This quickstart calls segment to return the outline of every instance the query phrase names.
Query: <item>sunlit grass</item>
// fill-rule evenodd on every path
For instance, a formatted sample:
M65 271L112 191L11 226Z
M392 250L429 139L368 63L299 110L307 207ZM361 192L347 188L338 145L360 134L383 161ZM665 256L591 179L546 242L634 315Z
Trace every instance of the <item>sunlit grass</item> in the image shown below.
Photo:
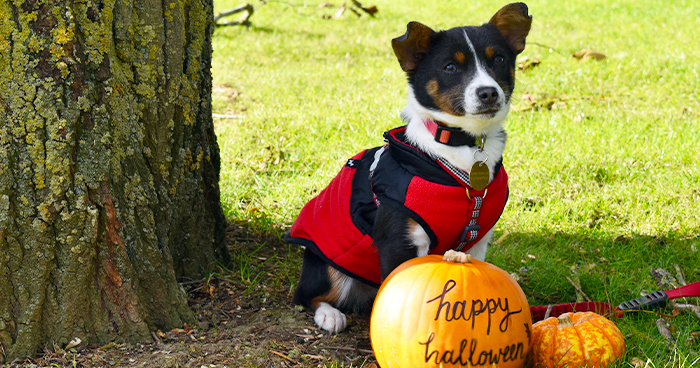
M534 20L524 55L541 60L538 66L518 73L512 111L506 124L510 139L503 159L510 178L510 201L496 228L498 243L491 247L487 260L511 272L524 271L521 284L533 304L574 302L576 289L566 280L575 266L583 289L592 299L617 303L657 289L649 272L652 268L679 265L688 281L700 281L700 179L698 150L700 139L700 43L696 34L700 26L700 7L694 1L528 1ZM399 113L405 102L405 79L391 51L390 39L403 34L407 21L418 20L437 29L485 22L503 3L449 1L374 1L379 10L376 18L356 17L349 12L339 20L324 20L320 15L333 13L335 9L318 9L319 2L267 3L252 16L253 27L218 28L214 33L214 112L238 117L215 120L222 156L221 190L227 217L261 231L284 231L293 221L303 204L328 183L348 157L363 149L382 144L381 132L402 124ZM672 320L679 344L673 353L655 329L653 314L617 321L627 338L628 350L623 367L635 357L652 362L654 367L691 367L697 347L685 343L691 332L700 330L700 320L684 314ZM570 55L586 47L606 54L606 60L580 62ZM217 11L239 4L233 0L216 2ZM520 98L528 93L536 100L535 107Z

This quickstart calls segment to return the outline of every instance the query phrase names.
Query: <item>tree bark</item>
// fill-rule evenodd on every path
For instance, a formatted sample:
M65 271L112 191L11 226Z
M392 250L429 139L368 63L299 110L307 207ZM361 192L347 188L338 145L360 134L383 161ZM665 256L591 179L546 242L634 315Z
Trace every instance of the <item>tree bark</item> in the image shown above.
M219 198L219 155L211 114L211 39L213 28L212 0L12 0L0 0L0 354L0 362L34 354L48 342L63 346L76 337L91 343L149 340L154 329L168 330L194 320L184 292L176 280L200 278L218 262L229 263L224 241L225 221Z

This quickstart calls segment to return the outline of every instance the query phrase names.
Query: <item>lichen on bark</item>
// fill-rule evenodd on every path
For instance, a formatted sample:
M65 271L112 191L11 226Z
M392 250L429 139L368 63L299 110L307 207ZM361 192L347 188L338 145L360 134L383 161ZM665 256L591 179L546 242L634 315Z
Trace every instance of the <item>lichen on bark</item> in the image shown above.
M211 115L211 62L212 2L204 0L154 1L114 0L75 0L69 1L15 0L0 3L0 345L5 354L0 360L33 354L49 341L61 345L77 337L86 342L135 341L149 340L151 330L176 328L193 319L178 279L200 277L217 262L229 263L224 243L225 221L218 196L219 156Z

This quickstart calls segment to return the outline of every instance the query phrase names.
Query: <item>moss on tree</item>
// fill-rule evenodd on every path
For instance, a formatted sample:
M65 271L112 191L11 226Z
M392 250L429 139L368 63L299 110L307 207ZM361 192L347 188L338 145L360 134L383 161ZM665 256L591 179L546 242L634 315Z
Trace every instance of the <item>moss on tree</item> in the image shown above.
M212 1L86 1L13 0L0 2L0 343L7 359L33 354L48 342L64 345L77 336L86 342L144 341L154 329L170 329L194 320L177 278L199 278L217 262L229 262L224 243L225 221L218 198L219 155L211 115L211 66Z

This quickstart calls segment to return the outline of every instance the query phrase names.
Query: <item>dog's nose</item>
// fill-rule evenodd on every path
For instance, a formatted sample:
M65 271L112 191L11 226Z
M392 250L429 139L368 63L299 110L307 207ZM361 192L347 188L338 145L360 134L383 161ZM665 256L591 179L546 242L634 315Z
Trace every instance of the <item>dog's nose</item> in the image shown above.
M493 104L498 100L499 94L497 89L493 87L482 87L477 89L476 93L480 101L484 104Z

